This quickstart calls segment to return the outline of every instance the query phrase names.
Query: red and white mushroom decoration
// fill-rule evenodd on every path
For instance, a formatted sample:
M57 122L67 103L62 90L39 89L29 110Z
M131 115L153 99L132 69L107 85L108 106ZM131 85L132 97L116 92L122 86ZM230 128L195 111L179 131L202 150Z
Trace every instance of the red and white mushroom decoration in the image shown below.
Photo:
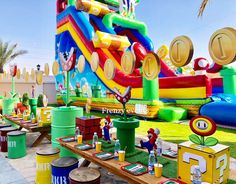
M206 71L209 67L210 66L208 60L205 58L199 57L201 58L198 58L194 59L194 61L193 70L194 70L196 75L202 75L206 74Z

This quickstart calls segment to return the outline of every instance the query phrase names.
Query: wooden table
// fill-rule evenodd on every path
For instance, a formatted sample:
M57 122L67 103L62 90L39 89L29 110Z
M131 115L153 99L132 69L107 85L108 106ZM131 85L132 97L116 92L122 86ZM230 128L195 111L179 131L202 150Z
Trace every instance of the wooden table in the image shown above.
M17 119L10 115L4 115L4 118L16 125L20 126L19 130L21 130L23 128L27 129L30 132L39 132L40 134L37 139L36 139L32 145L32 147L36 147L37 146L41 143L44 138L47 138L51 143L51 135L49 135L51 132L51 126L47 126L43 127L38 125L38 123L33 123L35 124L30 123L26 123L22 120Z
M166 178L165 177L157 178L153 175L148 174L144 174L140 176L135 176L126 172L122 170L121 171L121 166L123 166L129 164L128 162L120 162L116 160L112 159L105 161L103 161L91 155L96 152L93 150L84 151L74 148L74 146L78 143L74 142L64 142L59 139L57 139L61 146L62 146L76 154L80 155L81 156L87 160L87 161L92 162L106 169L116 175L121 177L131 183L150 184L156 184L162 181L166 180Z

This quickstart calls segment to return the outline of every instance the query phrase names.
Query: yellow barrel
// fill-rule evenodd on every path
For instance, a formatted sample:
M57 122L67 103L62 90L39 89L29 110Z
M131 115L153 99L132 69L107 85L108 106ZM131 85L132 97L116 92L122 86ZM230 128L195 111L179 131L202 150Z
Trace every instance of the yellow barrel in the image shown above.
M114 35L107 33L99 31L96 31L96 33L93 39L93 43L95 48L106 48L110 50L116 50L123 51L128 47L131 45L127 37L125 36Z
M49 148L45 149L42 149L37 151L36 154L36 184L51 184L51 162L54 160L59 158L59 154L60 150L57 148Z
M109 9L109 7L105 4L95 1L85 0L77 0L76 3L76 9L78 10L88 12L86 13L91 14L101 17L109 13L112 13L113 11Z

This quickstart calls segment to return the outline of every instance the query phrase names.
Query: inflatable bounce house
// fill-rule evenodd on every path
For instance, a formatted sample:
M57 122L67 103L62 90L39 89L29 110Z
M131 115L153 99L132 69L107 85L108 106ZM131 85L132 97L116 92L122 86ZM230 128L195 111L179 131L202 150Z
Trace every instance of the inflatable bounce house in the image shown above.
M99 0L95 1L83 0L57 0L57 25L55 49L56 53L53 68L53 72L56 78L56 88L58 92L57 97L58 104L63 105L63 96L66 91L66 85L69 81L70 91L75 93L71 97L73 105L84 107L88 98L92 98L91 109L106 113L122 113L122 105L118 102L114 96L114 89L118 89L123 95L129 86L132 88L131 93L131 98L127 106L127 110L128 114L149 118L157 118L166 121L175 121L199 115L203 115L211 117L216 123L225 125L236 126L236 116L233 116L233 112L236 108L236 71L233 67L226 66L235 60L236 56L234 49L236 43L232 43L236 40L235 31L231 28L224 28L217 31L212 35L209 44L209 51L214 64L210 64L206 59L201 57L193 59L193 45L190 39L185 36L181 36L174 39L169 48L165 46L155 51L154 46L151 40L148 36L148 30L146 24L135 18L135 7L139 2L139 0ZM68 57L76 57L75 68L70 71L68 79L62 68L70 67L72 63ZM184 72L185 68L191 62L193 66L189 68L189 72Z

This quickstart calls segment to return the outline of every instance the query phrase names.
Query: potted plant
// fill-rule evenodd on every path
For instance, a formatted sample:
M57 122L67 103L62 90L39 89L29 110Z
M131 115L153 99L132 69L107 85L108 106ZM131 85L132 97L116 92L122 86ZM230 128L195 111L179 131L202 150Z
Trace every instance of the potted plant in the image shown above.
M113 124L117 129L117 139L119 139L121 145L121 149L126 149L126 153L131 153L135 151L135 128L138 128L139 126L139 120L136 119L132 117L127 117L127 113L126 104L129 100L131 96L131 88L129 85L123 95L115 88L114 90L114 94L116 98L123 106L123 117L116 119L113 120Z

